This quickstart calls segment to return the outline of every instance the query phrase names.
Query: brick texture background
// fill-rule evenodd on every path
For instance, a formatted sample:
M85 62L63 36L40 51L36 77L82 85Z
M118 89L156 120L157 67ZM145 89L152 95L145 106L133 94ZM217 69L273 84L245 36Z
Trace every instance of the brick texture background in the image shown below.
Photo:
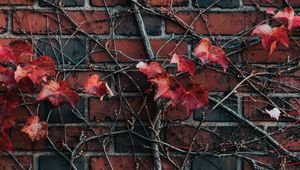
M145 100L140 93L148 89L150 85L145 76L137 71L134 66L139 61L148 59L131 9L130 0L0 0L0 44L5 45L18 38L32 43L36 54L52 56L57 62L56 67L61 77L66 79L79 93L84 81L95 72L108 81L116 96L102 101L96 98L82 94L77 107L79 113L73 113L68 105L52 111L46 102L40 105L40 117L49 122L49 137L54 145L45 140L32 142L20 129L29 115L24 107L17 111L18 125L9 132L14 144L14 158L8 153L0 153L0 170L23 169L15 162L16 158L24 169L43 170L62 170L71 169L67 160L70 156L66 147L74 148L83 136L93 136L92 126L98 135L116 131L129 130L149 138L149 118L153 118L156 111L156 106L152 96ZM221 109L206 113L214 104L210 104L207 108L201 109L190 116L178 108L167 108L162 117L163 126L161 133L161 140L181 149L188 148L196 131L195 125L200 122L204 122L197 134L191 149L196 152L212 152L210 156L190 156L184 169L197 170L215 170L219 169L234 170L251 170L255 168L249 158L260 162L279 170L284 162L290 162L288 158L278 156L262 137L246 126L237 123L235 119ZM139 2L158 11L172 7L175 16L189 25L193 22L192 30L204 37L212 36L219 42L225 42L244 33L243 38L228 44L224 49L229 53L254 42L251 46L228 57L244 72L263 70L273 72L267 66L282 66L289 67L285 63L300 56L299 39L297 29L289 49L281 47L270 57L257 40L245 32L265 20L266 16L256 9L256 3L264 7L276 6L282 8L285 4L280 0L222 0L194 21L199 12L212 4L215 0L140 0ZM74 163L78 170L102 170L111 169L106 157L106 153L114 170L153 169L153 159L151 155L151 144L148 140L126 133L117 135L105 136L98 141L90 141L81 146L81 153ZM278 122L264 113L265 109L272 109L269 102L264 99L246 84L242 86L226 100L225 104L241 115L264 129L288 149L300 153L300 135L298 125L294 126L286 133L281 133L283 129L295 120L282 115ZM155 16L143 9L142 14L154 53L160 61L170 59L170 55L173 51L191 56L191 52L200 38L186 37L180 41L186 30L167 15L163 17ZM289 111L300 111L299 71L293 71L269 78L273 82L261 81L260 90L270 92L269 96L280 107ZM229 68L227 73L210 68L204 67L198 70L192 81L203 83L210 90L210 95L220 99L233 89L242 79L236 76L237 72ZM185 155L163 144L161 151L170 157L162 157L162 167L167 170L177 169L184 161ZM289 0L290 4L299 12L300 0ZM184 75L178 78L186 85L192 80ZM228 156L214 158L213 154L237 153ZM126 72L117 70L120 65L126 67ZM65 154L64 158L55 151L54 147ZM30 95L24 99L28 102L33 101ZM286 169L299 169L296 164ZM131 122L135 119L135 127L131 129ZM240 152L245 152L244 156L238 156Z

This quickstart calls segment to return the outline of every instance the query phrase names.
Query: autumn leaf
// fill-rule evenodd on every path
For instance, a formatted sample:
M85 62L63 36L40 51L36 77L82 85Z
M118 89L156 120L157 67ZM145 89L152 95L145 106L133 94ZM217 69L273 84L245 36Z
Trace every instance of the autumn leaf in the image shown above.
M28 60L29 58L31 62L33 55L33 53L32 46L27 42L19 40L15 40L17 41L14 41L10 43L9 42L9 47L12 51L17 61L17 63L19 63L23 61L24 60Z
M18 107L20 105L19 100L17 95L12 93L9 93L4 96L0 96L0 150L5 151L12 151L13 149L13 145L11 140L7 134L6 131L9 129L14 127L15 125L16 118L12 111Z
M154 77L159 74L161 74L165 71L164 70L158 62L154 61L153 61L148 64L144 62L139 62L136 66L139 70L141 72L145 74L148 78L149 79L153 78Z
M48 76L54 76L55 74L55 64L54 60L50 57L46 56L41 56L31 62L24 64L24 66L19 65L17 68L17 70L15 72L15 79L17 83L24 78L29 77L34 84L39 84L43 81L46 81Z
M63 104L65 103L70 104L74 109L79 99L79 97L76 91L72 90L70 86L66 81L62 81L59 83L55 81L51 80L45 84L40 92L37 97L38 102L39 101L49 100L54 107L58 107Z
M193 52L193 55L200 59L201 60L203 64L208 63L216 63L220 64L223 68L223 70L225 73L228 66L228 59L225 54L225 53L220 47L214 46L212 45L210 40L207 38L203 38L196 47Z
M178 100L179 102L179 106L181 106L185 108L187 113L190 114L197 109L199 109L207 105L208 103L208 91L203 85L197 84L192 84L186 88L186 90L185 94L181 96L182 97Z
M16 82L14 78L14 70L10 69L11 68L4 67L0 65L0 82L3 83L2 85L8 88L9 89L10 89L15 86Z
M13 52L9 47L5 46L0 46L0 63L2 64L6 64L10 63L12 64L16 64L16 58L13 53Z
M29 134L28 135L32 141L44 139L46 139L48 135L48 123L40 120L38 116L34 115L34 116L29 117L26 123L22 129L21 131L27 134Z
M270 49L270 55L275 51L277 47L279 42L283 44L283 45L287 47L289 46L289 42L287 30L283 27L284 26L271 28L268 24L263 24L258 26L253 30L252 35L258 35L262 36L262 44L265 49L271 48Z
M109 96L109 97L113 96L113 92L112 91L106 82L102 81L100 77L98 75L94 74L95 75L90 76L84 84L84 92L89 93L93 95L95 95L101 98L101 99L105 96Z
M180 84L173 78L167 73L162 73L164 74L160 74L149 80L157 86L157 88L155 92L154 100L156 100L159 98L164 98L171 99L173 104L175 105L176 104L178 99L185 93L185 90L181 84Z
M290 7L287 7L285 8L274 15L274 18L277 19L288 22L288 29L292 31L293 30L297 28L298 27L300 27L300 16L295 16L295 14L294 10Z
M190 59L186 58L179 54L174 53L173 55L170 63L174 63L177 64L178 71L183 72L189 72L191 76L193 76L195 72L195 63Z
M265 7L265 11L267 14L274 15L275 13L275 9L271 7L267 7L266 9Z

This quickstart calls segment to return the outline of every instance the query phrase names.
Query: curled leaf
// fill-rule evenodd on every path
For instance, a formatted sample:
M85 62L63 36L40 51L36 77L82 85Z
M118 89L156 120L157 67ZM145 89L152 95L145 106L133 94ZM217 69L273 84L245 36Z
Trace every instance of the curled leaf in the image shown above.
M44 139L46 139L48 135L48 123L40 120L38 116L34 115L34 116L29 117L26 123L22 129L21 131L27 134L29 134L28 135L32 141Z
M90 76L86 82L84 84L84 92L92 94L102 98L105 96L109 96L110 97L114 95L112 91L106 82L102 81L98 75L94 74L95 75Z
M203 63L208 63L206 62L212 63L216 63L220 64L223 68L223 69L225 73L228 66L228 58L227 58L225 53L220 47L214 46L212 45L210 40L207 38L203 38L196 47L193 52L193 55L200 59L202 62Z
M295 14L294 10L290 7L287 7L285 8L274 15L274 18L277 19L288 22L288 29L292 31L293 30L297 28L298 27L300 27L300 16L295 16Z
M79 100L79 96L78 95L75 91L71 89L70 85L65 81L62 81L59 83L55 81L51 80L45 84L40 92L37 97L38 102L39 101L49 100L54 107L58 107L63 104L65 103L69 104L74 108Z
M41 56L29 63L27 63L23 66L19 65L15 73L15 79L17 83L23 79L28 77L34 84L38 84L42 82L42 81L46 81L48 76L54 76L55 74L55 63L53 59L49 57L45 56Z
M172 59L171 58L171 63L173 63L177 64L178 71L183 72L189 72L192 77L195 73L195 63L190 59L186 58L179 54L174 53Z
M288 47L289 45L289 41L288 34L286 30L283 26L271 28L268 24L263 24L258 26L253 30L252 35L258 35L262 36L262 44L265 49L271 48L270 49L270 54L272 54L275 50L276 49L279 42L283 44L284 46Z
M144 62L139 62L136 66L139 70L141 72L145 74L148 78L149 79L155 77L155 76L164 72L164 70L158 62L154 61L153 61L148 64Z

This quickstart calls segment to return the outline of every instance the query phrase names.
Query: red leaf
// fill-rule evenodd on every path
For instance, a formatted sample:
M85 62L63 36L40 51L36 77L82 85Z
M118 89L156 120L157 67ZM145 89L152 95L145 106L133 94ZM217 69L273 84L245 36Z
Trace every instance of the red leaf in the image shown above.
M1 64L5 64L9 63L16 64L16 58L13 53L11 49L9 47L5 46L0 46L0 62Z
M154 61L153 61L148 64L144 62L139 62L136 66L139 70L141 72L147 75L148 79L155 77L155 76L164 72L164 70L158 62Z
M210 40L207 38L203 38L196 47L193 52L193 55L200 59L202 62L204 64L209 62L210 63L216 63L220 64L223 68L223 69L225 73L228 65L228 59L225 54L225 53L220 47L214 46L212 45Z
M5 131L15 126L15 122L16 118L12 111L18 107L20 103L19 104L18 96L14 94L10 93L4 96L0 96L0 150L5 151L12 151L13 149L13 145L9 137Z
M48 123L43 121L40 121L38 116L33 116L29 117L26 123L22 129L21 131L28 134L28 135L31 139L33 141L37 140L46 139L48 135Z
M70 104L74 109L76 105L79 100L79 96L78 95L75 91L71 89L69 84L65 81L58 83L56 81L50 80L45 84L40 92L37 97L37 99L38 101L49 100L52 104L54 107L58 107L63 104L66 103Z
M42 56L38 58L29 63L27 63L23 66L18 66L16 71L15 74L15 78L16 82L18 82L22 79L27 77L31 79L34 84L38 84L42 82L43 80L46 81L48 76L54 76L55 74L55 63L53 59L49 57L46 56Z
M178 70L178 71L183 72L189 72L191 76L193 76L195 72L195 65L193 61L191 59L185 58L181 55L179 53L179 55L175 53L174 52L172 59L171 58L171 63L173 63L177 64Z
M295 14L294 10L290 7L285 7L287 8L283 8L285 9L280 11L273 17L276 19L277 19L288 22L288 29L292 31L293 30L298 27L300 27L300 18L299 16L295 16Z
M13 70L6 67L0 66L0 82L9 89L10 89L15 86L16 82L14 78L14 72Z
M185 108L188 114L190 114L195 110L203 107L207 105L208 103L208 90L204 88L205 87L199 84L192 84L191 86L187 87L186 92L178 101L179 101L179 105Z
M288 34L286 30L283 26L281 27L276 27L272 28L268 25L267 24L263 24L258 26L253 30L252 35L261 35L262 37L262 44L265 49L268 49L270 46L270 54L272 54L275 50L276 49L279 42L280 42L287 47L288 47L289 42L288 38Z
M185 93L185 90L181 84L180 84L173 78L167 73L163 73L165 74L160 74L150 80L151 82L156 84L157 88L154 98L156 100L161 97L162 98L166 98L171 99L173 104L175 105L176 104L178 99Z
M31 62L33 55L32 46L28 43L24 41L17 40L12 42L9 45L9 46L11 49L13 53L16 58L17 62L18 63L22 62L25 59L31 58L30 59Z
M266 7L268 8L265 8L265 12L268 14L273 15L275 14L275 12L274 8L270 7Z
M13 151L13 144L10 138L7 134L3 129L0 129L0 151Z
M102 98L107 95L108 96L110 97L114 95L113 94L111 90L106 82L101 81L100 77L98 75L94 74L95 75L90 76L86 82L84 84L84 92L92 94Z

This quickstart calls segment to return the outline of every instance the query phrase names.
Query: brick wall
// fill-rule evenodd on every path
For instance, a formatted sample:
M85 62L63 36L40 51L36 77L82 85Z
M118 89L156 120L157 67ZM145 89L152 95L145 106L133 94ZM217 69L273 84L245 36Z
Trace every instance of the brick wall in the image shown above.
M99 141L90 141L81 146L79 155L73 164L80 170L94 169L110 169L110 164L117 170L128 169L153 169L153 158L151 152L151 142L145 138L150 138L149 120L154 117L157 109L152 95L146 98L140 94L150 86L145 76L137 71L134 66L139 61L148 59L128 0L47 0L0 0L0 44L5 45L16 39L23 39L33 44L36 54L52 56L57 62L57 69L60 73L60 77L65 79L80 93L83 82L95 72L108 81L116 96L101 101L97 98L82 94L75 113L67 106L52 110L47 103L42 103L39 109L40 117L49 122L49 140L44 140L32 142L20 129L29 115L25 107L17 111L18 125L9 132L14 144L14 159L9 153L0 153L0 170L21 169L48 170L52 169L63 170L70 169L68 148L73 148L79 143L81 138L96 135L103 135ZM165 16L156 15L146 10L141 10L152 48L159 61L163 62L170 58L170 54L175 51L189 56L199 39L196 35L203 37L213 36L215 41L225 45L223 50L234 55L228 56L239 70L247 75L260 70L274 72L280 67L292 67L297 65L300 54L298 31L294 33L290 48L280 47L271 57L263 48L257 38L250 36L249 30L268 17L257 10L255 2L264 7L275 6L282 8L285 4L280 0L221 0L199 17L199 12L210 6L215 0L139 0L144 7L153 9ZM178 169L187 155L173 148L184 150L191 147L193 152L199 152L198 156L191 154L184 169L196 170L201 169L211 170L220 169L250 170L263 164L277 169L292 162L288 156L281 155L261 136L252 129L238 122L222 109L208 110L215 105L211 103L207 108L201 109L190 116L178 108L167 108L162 117L161 140L169 145L161 145L163 169ZM286 115L280 117L279 122L265 114L265 109L272 109L273 105L247 83L241 86L226 100L224 104L266 131L286 148L297 153L300 149L298 125L292 126L286 132L282 131L293 123L298 114L290 118ZM255 79L254 85L285 111L299 111L300 106L299 99L300 95L299 70L295 69L276 76ZM203 83L209 90L210 96L220 99L229 93L242 79L232 65L225 74L217 67L203 67L198 70L192 81ZM290 4L297 10L300 6L300 0L289 0ZM192 32L183 37L187 30L181 24L191 25ZM185 85L191 81L185 74L180 79ZM169 9L170 2L174 13L168 14L160 12ZM26 94L25 99L29 104L33 99L31 94ZM298 169L297 164L286 167L290 169ZM203 122L200 130L196 128L199 122ZM196 132L197 132L192 146L191 143ZM121 66L126 71L120 71ZM141 134L143 138L135 134Z

